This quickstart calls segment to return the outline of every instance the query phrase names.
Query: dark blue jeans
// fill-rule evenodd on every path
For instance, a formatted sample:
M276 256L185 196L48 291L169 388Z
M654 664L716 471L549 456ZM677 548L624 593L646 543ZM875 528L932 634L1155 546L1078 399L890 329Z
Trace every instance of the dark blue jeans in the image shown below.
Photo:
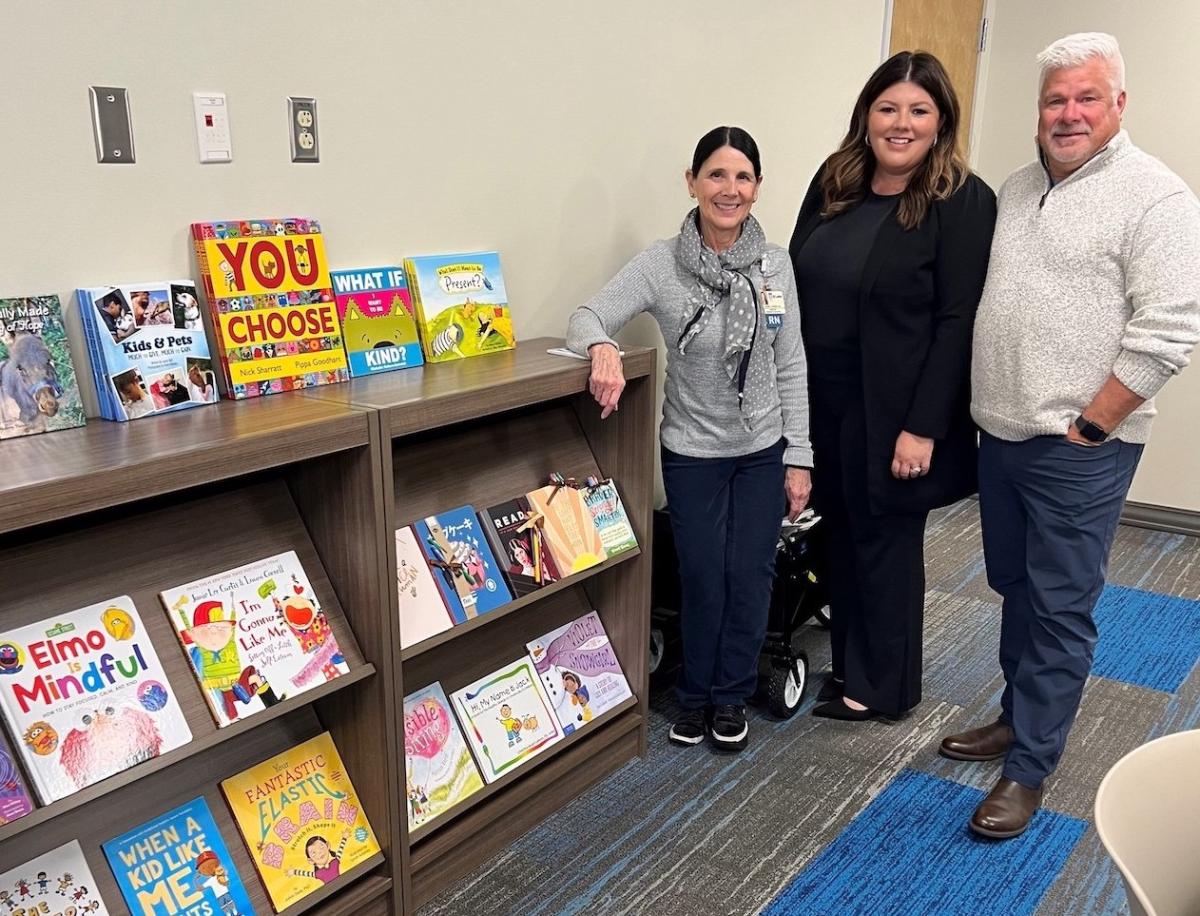
M1092 613L1104 585L1109 552L1125 499L1144 446L1113 440L1096 447L1081 446L1057 435L1010 443L982 433L979 472L982 531L989 586L1003 597L1000 662L1006 683L1001 702L1001 720L1012 725L1016 738L1004 765L1004 776L1031 788L1038 788L1059 762L1091 667L1097 632Z
M758 656L764 639L775 568L776 545L786 504L783 459L784 441L749 455L730 458L691 458L662 448L662 468L669 513L678 556L682 595L681 624L683 663L677 690L681 707L695 709L710 705L743 704L756 690Z

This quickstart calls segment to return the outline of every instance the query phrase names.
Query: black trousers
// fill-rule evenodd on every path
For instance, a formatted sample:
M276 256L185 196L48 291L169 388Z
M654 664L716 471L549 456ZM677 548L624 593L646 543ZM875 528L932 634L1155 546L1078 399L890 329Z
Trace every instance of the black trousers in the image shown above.
M867 492L867 443L862 391L853 384L837 384L811 379L810 384L811 427L815 462L813 504L823 519L827 537L833 676L845 681L844 695L886 715L898 715L917 705L921 700L922 636L925 583L923 543L927 514L872 514Z
M679 702L685 710L714 705L741 705L754 693L757 683L758 657L764 640L775 571L776 546L786 505L783 458L784 440L750 455L727 458L693 458L662 448L662 468L672 530L678 555L682 597L681 624L683 663L677 690Z

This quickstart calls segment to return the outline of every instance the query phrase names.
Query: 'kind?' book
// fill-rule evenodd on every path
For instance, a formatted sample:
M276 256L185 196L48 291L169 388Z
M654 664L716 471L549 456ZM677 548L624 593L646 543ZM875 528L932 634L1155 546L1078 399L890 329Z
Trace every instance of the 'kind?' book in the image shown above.
M403 268L387 267L331 271L331 278L338 310L342 322L344 343L352 378L422 365L423 360L413 308Z

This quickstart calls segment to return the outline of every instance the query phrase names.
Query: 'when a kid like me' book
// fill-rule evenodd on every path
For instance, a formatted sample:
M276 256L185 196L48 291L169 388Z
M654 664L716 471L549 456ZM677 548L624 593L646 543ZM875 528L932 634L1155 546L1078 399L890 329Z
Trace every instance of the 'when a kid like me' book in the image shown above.
M248 850L277 912L316 891L377 853L380 849L330 735L326 732L220 783Z
M511 601L512 596L498 567L476 513L471 506L464 506L415 522L413 528L455 623L463 623Z
M515 661L452 694L451 698L469 744L485 780L491 783L559 741L563 734L531 660L525 655Z
M555 629L528 644L528 651L565 734L578 730L597 717L633 695L598 614L592 611L570 623Z
M106 916L110 913L101 897L78 840L72 841L33 859L16 868L0 873L0 902L6 903L5 916L85 916Z
M254 916L255 911L204 798L199 797L103 844L103 851L132 916L163 916L167 914L195 914L199 916Z
M328 620L295 552L290 551L162 592L161 597L218 725L222 727L333 679L349 670Z
M191 732L131 598L122 596L0 634L0 706L40 802L47 804L191 741Z
M352 376L356 377L422 365L423 360L413 308L403 268L387 267L331 271L331 277L338 310L342 323L345 348Z
M10 438L82 426L86 421L58 298L55 294L22 298L0 298L0 439Z
M543 534L543 516L533 510L527 498L520 496L483 510L479 514L494 553L507 578L514 596L519 597L532 592L561 578Z
M408 526L396 530L397 583L399 602L401 647L406 648L450 628L455 622L449 611L430 570L412 527Z
M404 724L406 787L409 829L414 829L442 815L483 787L481 776L463 738L441 684L437 682L404 698Z
M405 259L404 266L415 307L426 358L430 362L440 362L514 348L516 342L498 252L470 253L413 257Z
M349 376L341 325L329 275L321 228L315 219L293 218L192 224L196 259L203 281L229 398L241 399L348 380Z

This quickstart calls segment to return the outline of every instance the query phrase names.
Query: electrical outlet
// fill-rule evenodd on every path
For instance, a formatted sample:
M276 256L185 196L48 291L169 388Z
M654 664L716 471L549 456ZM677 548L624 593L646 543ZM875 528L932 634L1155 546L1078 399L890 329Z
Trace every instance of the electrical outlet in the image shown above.
M316 102L315 98L301 97L288 97L288 108L290 128L291 158L292 162L319 162L319 153Z
M200 163L226 163L232 161L232 143L227 100L225 93L208 93L194 92L193 96L196 130Z
M125 88L90 86L89 91L98 163L131 164L135 162L130 111L127 92Z

